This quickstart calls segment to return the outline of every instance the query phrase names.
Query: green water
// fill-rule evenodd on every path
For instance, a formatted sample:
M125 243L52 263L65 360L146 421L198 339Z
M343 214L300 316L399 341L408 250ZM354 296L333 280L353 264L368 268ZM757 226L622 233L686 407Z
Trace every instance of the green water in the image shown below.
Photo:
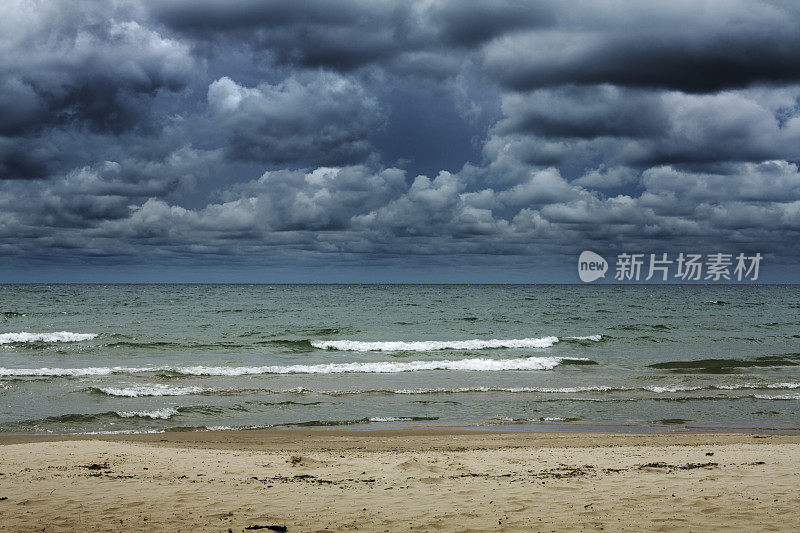
M678 429L697 426L779 428L800 428L800 286L716 286L274 285L0 285L0 433L146 431L182 428L263 427L287 425L375 427L516 424L533 426L615 424Z

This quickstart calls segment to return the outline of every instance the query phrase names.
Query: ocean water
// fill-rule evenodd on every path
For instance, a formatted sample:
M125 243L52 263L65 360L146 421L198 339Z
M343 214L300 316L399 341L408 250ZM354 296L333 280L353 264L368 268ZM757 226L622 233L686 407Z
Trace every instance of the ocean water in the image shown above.
M386 427L522 425L532 428L575 425L684 429L694 427L800 429L800 286L748 286L332 285L2 285L0 293L0 433L112 432L264 427Z

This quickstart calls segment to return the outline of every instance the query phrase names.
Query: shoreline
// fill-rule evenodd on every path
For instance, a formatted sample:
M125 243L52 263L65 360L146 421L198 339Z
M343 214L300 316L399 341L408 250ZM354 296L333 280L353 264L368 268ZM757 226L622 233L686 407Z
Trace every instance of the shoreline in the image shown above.
M352 435L410 436L417 435L452 435L520 433L565 435L569 434L646 435L701 435L752 434L800 436L800 427L763 427L724 425L691 425L690 421L651 423L622 423L610 422L584 423L551 421L546 423L528 423L512 422L496 424L406 424L402 423L336 424L327 425L309 424L292 424L268 427L217 428L193 427L144 430L123 430L103 432L47 433L0 433L0 446L14 443L102 439L136 440L168 435L205 434L222 434L227 436L240 433L260 434L309 433ZM205 440L202 436L196 440Z
M95 441L106 442L213 448L219 446L228 449L248 449L253 446L263 449L283 450L288 445L302 444L314 447L320 442L358 442L362 443L395 441L399 443L410 443L404 447L412 450L414 441L437 442L463 441L486 447L522 446L543 447L592 447L637 445L649 443L684 446L697 446L709 444L738 444L762 439L800 445L800 431L784 431L749 428L736 432L723 427L716 431L659 431L637 432L602 431L560 431L556 429L545 431L533 431L512 427L492 426L475 428L453 427L429 428L347 429L314 427L302 428L232 429L197 431L172 431L139 433L77 434L0 434L0 448L13 445Z

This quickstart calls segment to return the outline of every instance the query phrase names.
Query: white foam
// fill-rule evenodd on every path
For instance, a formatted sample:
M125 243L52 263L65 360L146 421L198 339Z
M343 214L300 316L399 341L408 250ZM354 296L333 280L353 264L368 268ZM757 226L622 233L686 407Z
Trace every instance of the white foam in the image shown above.
M6 333L0 334L0 344L41 342L76 342L94 339L98 335L91 333L76 333L65 331L50 333L32 333L26 332Z
M745 383L745 384L718 385L710 387L712 388L722 390L730 390L751 389L770 388L774 387L765 385L761 387L761 385Z
M572 340L587 341L591 341L598 342L602 340L602 335L598 334L594 335L584 336L579 336L565 337L568 339Z
M723 385L711 385L706 387L696 386L683 386L679 385L659 386L653 386L645 387L644 390L648 390L652 392L660 393L683 392L712 389L713 390L731 390L754 389L793 389L800 388L800 383L795 383L788 382L784 383L765 384L751 383L746 383Z
M142 367L138 368L128 367L96 367L74 368L51 368L45 367L43 368L0 368L0 376L31 376L74 377L93 376L108 375L116 373L137 373L157 370L157 368Z
M178 396L202 393L204 389L196 386L178 387L161 384L154 384L150 385L135 386L118 388L114 387L100 387L96 388L103 393L111 396L130 397L157 396Z
M724 385L719 385L712 387L723 390L754 389L795 389L800 388L800 383L792 382L786 382L782 383L764 384L751 383Z
M755 394L754 397L758 399L771 400L800 400L800 394L796 394L774 395L775 396L767 395L763 395Z
M180 366L123 367L49 368L0 368L0 376L68 376L73 377L118 374L131 374L164 371L187 375L210 376L229 376L271 374L321 374L344 373L390 373L437 370L490 371L519 370L550 370L565 360L589 360L585 358L540 357L511 359L495 359L479 358L455 360L416 361L404 362L371 362L335 363L308 365L230 367L226 366Z
M401 389L393 391L396 394L421 394L444 393L486 392L532 393L569 393L592 392L603 392L613 390L635 390L631 389L614 388L605 386L572 387L556 388L532 387L492 387L483 386L479 387L441 388L429 388Z
M654 386L644 387L644 389L652 392L659 393L666 393L683 392L701 390L703 387L691 386L684 386L675 385L671 386Z
M767 385L767 388L774 389L793 389L800 388L800 383L794 382L790 382L792 383L779 383Z
M553 368L566 358L554 357L529 357L531 358L499 359L475 358L471 359L399 362L370 362L336 363L309 365L272 366L250 367L215 367L199 366L164 368L179 373L191 375L225 375L229 376L263 374L323 374L346 373L392 373L437 370L486 371L527 370L548 370Z
M116 411L116 414L124 418L130 418L137 417L155 419L168 419L178 413L178 410L174 408L163 408L158 410L148 411Z
M406 417L370 417L369 420L371 422L389 422L406 421L410 421L413 419Z
M497 348L545 348L554 345L559 339L553 336L539 338L509 339L499 339L483 340L479 339L446 341L364 341L346 340L324 341L311 341L312 346L321 349L347 351L415 351L456 350L475 350Z

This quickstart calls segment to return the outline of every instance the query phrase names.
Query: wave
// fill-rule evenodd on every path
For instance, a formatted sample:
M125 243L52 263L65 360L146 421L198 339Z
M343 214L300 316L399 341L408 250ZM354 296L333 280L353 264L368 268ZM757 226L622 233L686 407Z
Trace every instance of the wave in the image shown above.
M557 388L535 387L497 387L479 386L477 387L434 388L399 389L385 392L396 394L426 394L449 393L490 392L533 393L569 393L592 392L603 392L629 390L636 390L631 388L615 388L603 386L569 387Z
M800 383L796 382L783 382L785 383L761 384L754 384L748 383L744 384L724 385L718 385L713 388L724 390L749 389L795 389L800 388Z
M440 419L437 417L410 416L408 417L366 417L358 419L346 420L314 420L301 422L281 424L285 426L310 427L352 425L376 422L415 421L434 421Z
M667 331L673 329L673 328L664 324L625 324L611 327L610 329L625 331Z
M98 413L74 413L44 417L39 419L30 419L4 423L3 426L12 426L35 427L48 424L83 424L112 419L117 420L121 418L135 418L162 419L166 420L179 413L180 410L175 408L164 408L150 411L110 411Z
M53 368L45 367L43 368L0 368L0 376L28 377L41 376L64 377L75 377L98 376L122 373L139 373L157 370L156 368L148 367L141 367L137 368L129 367L96 367L74 368Z
M185 345L177 342L163 341L118 341L104 344L104 347L109 348L127 347L134 348L151 348L155 349L174 348L184 347L191 348L198 348L198 346Z
M0 368L0 376L55 376L78 377L117 374L131 374L151 372L167 372L179 375L212 376L230 376L272 374L321 374L344 373L390 373L437 370L484 371L524 370L549 370L561 364L589 364L596 363L585 358L539 357L510 359L493 359L481 358L454 360L396 362L335 363L306 365L233 367L223 366L164 366L142 367L97 367L75 368Z
M229 341L223 341L208 343L182 342L166 341L146 341L124 340L104 344L103 347L108 348L126 348L145 349L162 350L170 348L179 348L195 350L233 349L245 347L248 345Z
M169 419L180 412L175 408L164 408L150 411L115 411L115 414L123 418L132 418L136 417L140 418L159 419Z
M6 333L0 334L0 344L24 343L41 342L76 342L94 339L99 335L91 333L76 333L65 331L50 333L32 333L26 332Z
M490 418L491 424L530 424L540 422L572 422L581 420L581 418L575 417L565 417L551 416L535 418L501 416Z
M321 405L325 402L320 401L302 402L293 401L289 400L272 402L266 401L245 401L244 403L249 405L268 406L288 406L292 405L305 406L312 406Z
M353 390L327 391L316 391L300 388L279 392L316 393L330 395L343 395L375 393L380 394L389 394L412 395L498 392L515 393L570 394L589 392L605 392L609 393L639 391L661 394L707 390L738 390L743 389L762 390L799 389L800 383L784 383L762 384L750 383L726 385L693 386L679 385L633 387L615 386L538 387L514 387L476 386L445 388L428 388Z
M275 345L294 352L304 352L313 351L312 341L308 339L303 339L301 340L274 340L264 341L258 344Z
M770 400L800 400L800 394L771 395L762 395L756 394L752 396L757 399Z
M599 342L603 339L603 336L599 334L594 335L582 336L577 336L565 337L564 340L582 341L586 341Z
M570 394L589 392L605 392L609 393L638 391L662 394L707 390L787 390L800 389L800 382L783 382L781 383L744 383L724 385L693 386L685 385L669 385L634 387L598 385L594 386L550 387L517 387L475 386L443 388L373 389L332 390L316 390L299 387L286 389L246 388L224 388L220 389L191 386L182 387L158 384L124 387L91 387L86 390L111 396L128 397L163 396L179 396L199 394L228 396L254 394L321 394L331 396L340 396L366 394L387 394L410 395L471 393L503 392L508 393ZM320 402L306 403L286 402L259 402L265 405L288 405L293 404L312 405Z
M559 341L558 337L551 336L540 338L508 339L496 339L486 340L474 339L470 340L438 341L362 341L349 340L317 341L311 341L312 346L320 349L346 351L422 351L453 350L475 350L495 348L544 348L552 346Z
M273 366L251 367L215 367L199 366L166 368L178 374L220 376L250 375L259 374L322 374L345 373L392 373L437 370L486 371L525 370L550 370L565 361L582 360L577 358L545 357L532 357L512 359L491 359L481 358L454 360L396 362L371 362L335 363L308 365Z
M125 387L92 387L88 390L111 396L124 397L170 396L179 396L204 393L204 388L195 386L182 387L159 384Z
M720 373L731 372L738 368L763 367L796 366L800 363L798 354L789 354L785 355L763 356L747 359L725 358L717 358L693 360L673 361L664 362L647 365L651 368L664 369L679 372L716 373Z
M643 390L650 391L659 394L663 393L686 392L694 391L703 389L703 387L695 386L679 386L653 386L643 387ZM709 387L705 389L707 390L712 389L716 387Z

